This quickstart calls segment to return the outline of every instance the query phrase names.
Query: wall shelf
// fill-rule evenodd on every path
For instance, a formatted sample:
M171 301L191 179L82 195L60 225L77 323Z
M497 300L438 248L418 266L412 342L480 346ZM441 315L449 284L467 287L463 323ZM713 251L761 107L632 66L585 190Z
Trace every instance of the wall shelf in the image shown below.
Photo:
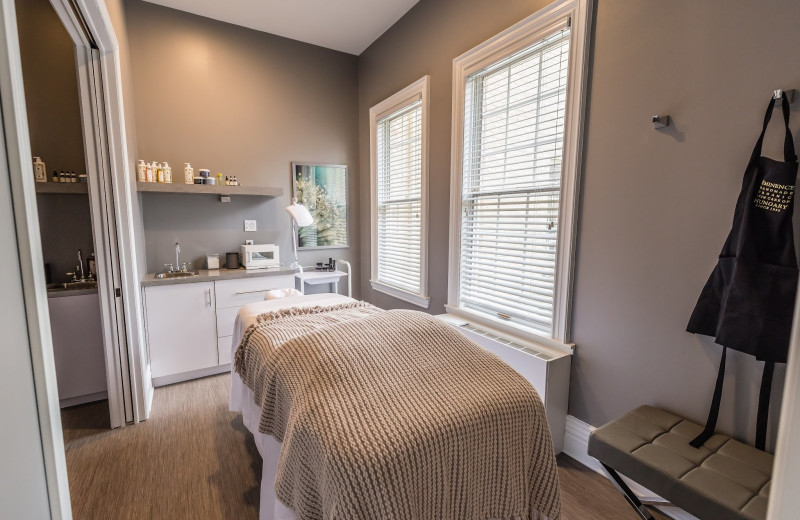
M44 183L38 182L35 185L35 192L40 193L75 194L88 194L88 185L85 183L75 182L77 183L68 183L48 182Z
M271 197L278 197L283 195L283 188L261 187L213 185L207 185L176 183L157 183L137 182L137 189L139 192L160 193L197 194L216 195L238 195Z

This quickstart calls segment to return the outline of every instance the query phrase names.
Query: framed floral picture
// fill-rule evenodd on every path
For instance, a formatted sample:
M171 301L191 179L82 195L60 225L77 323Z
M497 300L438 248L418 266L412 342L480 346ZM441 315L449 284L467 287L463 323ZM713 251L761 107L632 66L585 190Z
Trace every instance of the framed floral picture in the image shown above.
M302 249L331 248L343 248L348 246L347 203L347 173L348 167L344 165L322 164L292 163L292 179L293 195L299 203L306 207L314 219L312 224L298 229L298 247Z

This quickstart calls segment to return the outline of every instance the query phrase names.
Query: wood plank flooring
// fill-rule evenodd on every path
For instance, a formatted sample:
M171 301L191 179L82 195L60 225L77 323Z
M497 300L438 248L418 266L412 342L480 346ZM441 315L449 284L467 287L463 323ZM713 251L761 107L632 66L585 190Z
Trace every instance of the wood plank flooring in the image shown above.
M152 418L138 425L110 431L107 404L103 401L62 410L62 418L74 519L258 519L261 461L251 435L242 424L241 415L227 411L230 375L221 375L155 389ZM606 479L562 454L558 458L564 520L637 520L637 516Z

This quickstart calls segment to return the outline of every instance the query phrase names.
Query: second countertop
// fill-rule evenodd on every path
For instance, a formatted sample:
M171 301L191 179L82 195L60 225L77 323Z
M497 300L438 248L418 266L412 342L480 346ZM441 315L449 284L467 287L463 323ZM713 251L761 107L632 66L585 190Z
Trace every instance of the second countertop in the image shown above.
M148 273L141 278L141 287L164 285L169 285L212 281L219 280L263 277L266 276L289 275L297 273L297 269L282 266L277 268L257 269L247 270L243 268L233 269L222 268L217 270L198 270L198 275L180 278L156 278L156 273Z

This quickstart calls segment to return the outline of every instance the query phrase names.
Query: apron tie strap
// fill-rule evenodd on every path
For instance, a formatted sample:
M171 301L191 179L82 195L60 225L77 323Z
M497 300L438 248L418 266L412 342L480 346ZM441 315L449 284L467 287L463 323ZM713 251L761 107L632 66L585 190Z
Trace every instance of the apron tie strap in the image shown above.
M764 451L766 443L766 435L768 423L770 398L771 398L772 383L775 363L771 361L766 361L763 370L759 397L756 430L756 440L755 447L760 450Z
M767 425L768 427L769 408L775 363L771 361L766 361L763 370L758 405L758 409L756 425L756 437L755 448L765 452ZM708 416L704 430L689 443L694 448L700 448L710 437L714 435L720 409L725 373L727 348L723 346L722 354L714 391Z
M714 434L719 413L725 374L727 347L723 346L722 354L719 367L716 383L708 416L704 430L694 439L689 443L693 448L699 448Z

